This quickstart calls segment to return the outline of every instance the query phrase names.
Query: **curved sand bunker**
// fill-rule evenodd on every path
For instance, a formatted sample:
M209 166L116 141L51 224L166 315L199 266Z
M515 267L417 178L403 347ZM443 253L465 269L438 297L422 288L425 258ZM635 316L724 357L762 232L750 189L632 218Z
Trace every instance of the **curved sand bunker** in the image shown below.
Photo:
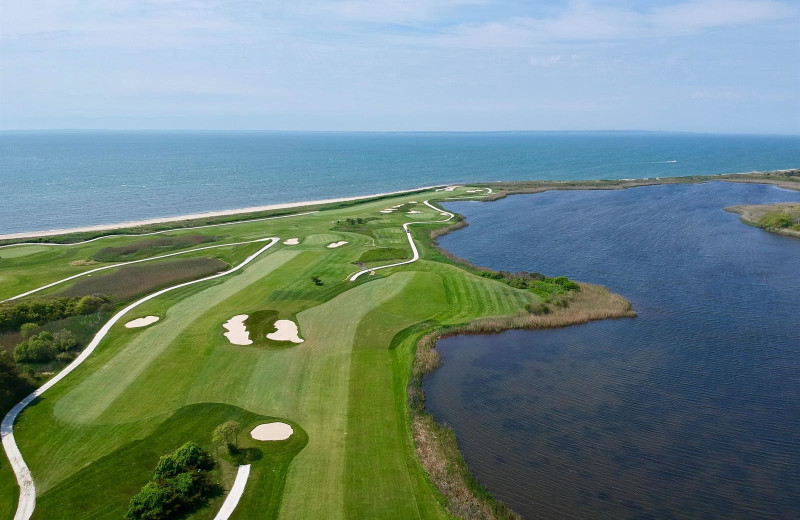
M334 242L327 245L327 248L336 248L344 245L348 243L347 241L337 241L339 242Z
M248 315L235 315L222 325L228 332L223 333L226 338L233 344L238 345L250 345L253 343L249 336L249 332L245 327L244 322L248 317Z
M288 245L298 245L299 243L299 239L297 238L289 238L283 242L283 244Z
M290 425L280 422L275 422L257 425L250 433L252 438L259 441L273 441L286 440L293 434L293 430Z
M423 212L415 210L410 210L412 211L408 211L408 214L420 214Z
M274 325L277 331L267 334L266 338L275 341L289 341L293 343L301 343L305 340L299 337L297 324L291 320L277 320Z
M126 328L135 328L144 327L156 322L160 319L158 316L154 316L150 315L145 317L135 319L128 322L125 325Z

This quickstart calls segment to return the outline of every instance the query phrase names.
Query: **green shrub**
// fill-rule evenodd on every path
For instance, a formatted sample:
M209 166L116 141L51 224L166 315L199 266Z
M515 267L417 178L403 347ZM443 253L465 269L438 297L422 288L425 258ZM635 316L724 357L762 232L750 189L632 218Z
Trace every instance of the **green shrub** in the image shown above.
M0 414L4 414L25 395L34 389L30 381L21 375L18 367L4 350L0 350Z
M66 352L75 346L76 342L72 333L65 329L54 333L47 331L42 331L37 335L33 335L16 346L14 352L14 357L17 362L26 363L41 363L51 361L56 358L58 352Z
M38 327L37 323L24 323L20 328L20 334L24 340L30 338Z
M206 502L214 488L208 473L213 466L211 459L196 443L188 442L171 454L160 458L151 480L131 499L128 510L125 516L126 520L162 520L193 509Z
M95 313L111 301L103 294L95 294L90 296L78 297L50 297L19 301L0 304L0 331L17 329L26 324L26 332L31 334L34 329L30 324L41 325L45 323L62 319L76 315Z

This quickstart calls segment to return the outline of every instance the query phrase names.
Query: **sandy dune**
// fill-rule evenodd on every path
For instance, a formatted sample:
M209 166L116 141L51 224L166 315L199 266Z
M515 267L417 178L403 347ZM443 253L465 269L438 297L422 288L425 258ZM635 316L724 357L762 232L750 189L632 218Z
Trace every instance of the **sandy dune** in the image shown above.
M302 343L304 340L299 337L297 324L291 320L277 320L274 325L277 331L267 334L266 338L275 341L289 341L293 343Z
M339 242L334 242L329 244L327 247L332 249L335 248L342 246L348 243L347 241L337 241Z
M248 317L248 315L235 315L222 325L227 330L224 334L231 343L237 345L250 345L253 343L249 336L249 332L245 327L244 322Z
M135 319L128 322L125 325L126 328L135 328L144 327L156 322L161 318L157 316L150 315L145 317Z
M250 433L252 438L261 441L273 441L286 440L293 434L293 430L290 425L280 422L275 422L257 425Z

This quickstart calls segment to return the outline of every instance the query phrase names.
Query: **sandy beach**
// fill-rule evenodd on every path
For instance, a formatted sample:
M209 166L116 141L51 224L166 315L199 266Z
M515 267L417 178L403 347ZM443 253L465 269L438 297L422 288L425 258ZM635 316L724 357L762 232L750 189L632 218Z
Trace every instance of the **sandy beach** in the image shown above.
M60 229L32 231L6 234L0 234L0 240L11 240L25 238L43 237L82 232L103 231L157 224L232 215L237 215L271 210L297 208L315 205L360 200L383 196L396 195L436 188L440 186L428 186L404 190L357 196L292 202L242 208L198 213L115 223Z

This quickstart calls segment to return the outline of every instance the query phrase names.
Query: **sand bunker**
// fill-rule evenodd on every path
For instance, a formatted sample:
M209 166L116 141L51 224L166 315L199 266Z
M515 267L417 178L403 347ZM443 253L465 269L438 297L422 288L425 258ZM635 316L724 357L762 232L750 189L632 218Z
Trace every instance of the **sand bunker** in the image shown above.
M382 213L386 214L394 212L394 210L392 209L386 209L384 210L380 210L380 213Z
M250 433L252 438L259 441L273 441L286 440L293 434L293 430L290 425L280 422L275 422L257 425Z
M249 337L249 332L245 327L244 322L248 317L248 315L236 315L228 320L223 326L228 332L224 332L224 336L233 344L238 345L250 345L253 343Z
M412 211L408 211L408 214L420 214L423 212L415 210L410 210Z
M144 327L156 322L160 319L158 316L154 316L150 315L145 317L135 319L128 322L125 325L126 328L135 328Z
M331 248L331 249L339 247L344 245L348 243L347 241L337 241L339 242L334 242L327 245L327 248Z
M455 190L459 186L447 186L449 187L441 188L440 188L434 191L445 191L450 192Z
M396 209L401 207L405 204L399 204L394 206L391 208Z
M297 238L291 238L284 241L283 244L288 245L298 245L299 243L299 239Z
M290 320L277 320L274 325L277 331L267 334L266 338L275 341L289 341L293 343L302 343L304 340L299 337L297 324Z
M481 189L471 189L473 190L468 190L465 192L470 193L476 193L484 191Z

